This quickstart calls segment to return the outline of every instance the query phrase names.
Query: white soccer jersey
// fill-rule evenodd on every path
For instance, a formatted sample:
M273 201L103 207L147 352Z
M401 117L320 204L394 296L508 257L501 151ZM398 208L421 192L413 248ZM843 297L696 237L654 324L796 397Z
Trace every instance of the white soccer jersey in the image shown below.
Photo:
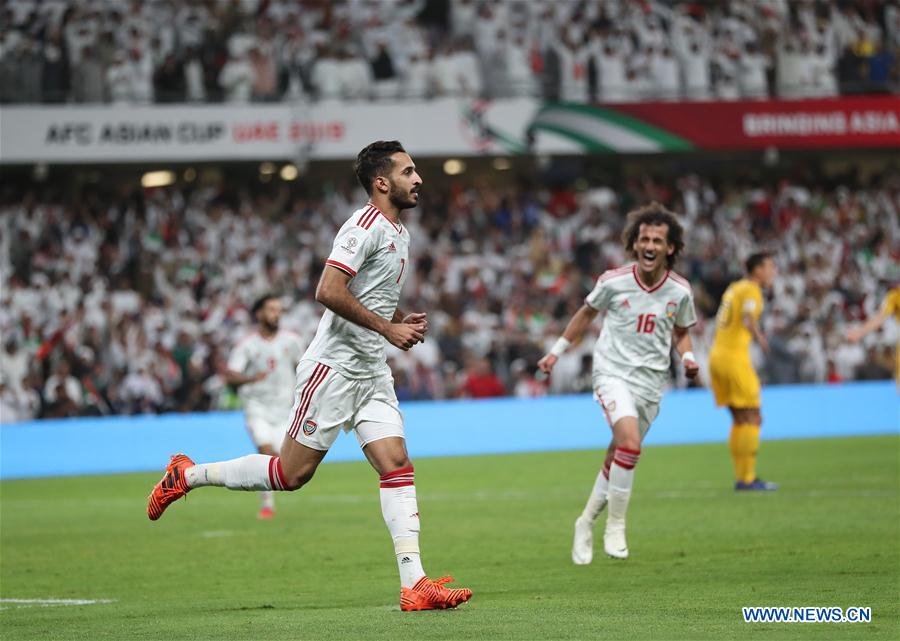
M396 224L370 202L366 207L355 211L339 230L326 264L341 270L351 276L348 288L364 307L385 319L391 320L397 308L402 287L410 271L408 251L410 237L407 229L401 224ZM376 332L363 327L326 310L321 318L315 337L303 357L329 366L349 378L368 378L389 373L384 350L384 338Z
M245 412L249 415L260 415L268 418L272 422L281 423L286 419L294 401L295 371L303 353L303 343L297 334L287 331L280 331L270 339L266 339L256 331L241 340L233 349L229 357L227 366L229 370L246 375L254 375L266 370L269 374L260 381L244 384L239 387L239 394L244 404Z
M586 298L585 303L594 309L606 313L600 335L595 346L593 356L593 377L610 376L625 380L634 394L655 402L659 401L668 378L674 326L689 327L696 323L696 318L691 287L687 280L671 271L667 271L659 284L650 289L639 281L635 263L608 271L600 276L594 288Z

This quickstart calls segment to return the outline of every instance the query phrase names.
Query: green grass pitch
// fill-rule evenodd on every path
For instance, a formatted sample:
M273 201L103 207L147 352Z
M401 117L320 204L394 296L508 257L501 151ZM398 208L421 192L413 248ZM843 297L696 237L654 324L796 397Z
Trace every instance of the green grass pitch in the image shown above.
M895 639L900 638L900 438L886 437L768 442L764 444L759 465L764 476L784 484L777 493L736 495L731 487L729 458L724 444L647 448L638 468L629 517L630 560L622 562L597 554L591 566L575 567L569 559L572 529L599 467L600 451L418 460L416 464L425 569L434 577L450 572L476 595L457 611L401 613L398 607L398 581L391 543L380 514L376 476L365 463L324 465L310 485L297 493L278 495L278 517L269 523L256 520L257 496L204 487L173 506L157 524L145 517L145 497L158 474L11 481L0 484L0 523L2 551L0 639L131 639L317 639ZM871 606L871 624L744 624L741 606ZM106 604L25 608L7 599L112 599Z

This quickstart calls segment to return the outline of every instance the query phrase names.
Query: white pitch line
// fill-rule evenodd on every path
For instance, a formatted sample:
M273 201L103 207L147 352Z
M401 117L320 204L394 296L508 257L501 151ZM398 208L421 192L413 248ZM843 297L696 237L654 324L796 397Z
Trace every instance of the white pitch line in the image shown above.
M0 610L29 608L36 607L47 607L74 606L112 603L116 600L110 599L58 599L54 598L44 599L28 599L0 598Z

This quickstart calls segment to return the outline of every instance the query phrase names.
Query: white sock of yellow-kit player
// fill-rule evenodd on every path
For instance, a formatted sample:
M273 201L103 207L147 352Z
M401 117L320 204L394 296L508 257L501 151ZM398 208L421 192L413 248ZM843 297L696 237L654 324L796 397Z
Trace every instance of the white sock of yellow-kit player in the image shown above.
M419 518L414 480L414 468L410 466L380 476L380 498L383 517L393 540L400 575L401 587L412 588L425 574L421 563L418 539L419 535Z
M583 511L581 517L593 525L601 512L607 506L610 468L605 462L603 467L596 478L594 486Z
M632 489L634 476L634 468L637 464L640 456L640 450L632 450L627 448L617 447L615 453L609 476L607 529L614 528L624 528L626 514Z
M252 491L285 490L287 486L279 458L261 454L251 454L246 456L222 462L195 465L185 470L185 478L189 487L218 486L235 490Z

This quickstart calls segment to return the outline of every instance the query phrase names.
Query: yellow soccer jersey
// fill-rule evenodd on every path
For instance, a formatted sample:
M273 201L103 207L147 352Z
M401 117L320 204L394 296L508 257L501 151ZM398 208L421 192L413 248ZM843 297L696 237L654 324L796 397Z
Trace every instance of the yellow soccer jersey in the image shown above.
M730 284L724 294L716 316L716 332L713 347L713 351L725 350L731 352L749 354L749 346L753 338L751 333L744 323L743 319L745 315L749 315L757 321L762 313L764 304L762 290L758 284L748 279L741 279Z
M889 314L892 314L897 322L900 322L900 286L897 286L889 291L884 301L882 309Z

